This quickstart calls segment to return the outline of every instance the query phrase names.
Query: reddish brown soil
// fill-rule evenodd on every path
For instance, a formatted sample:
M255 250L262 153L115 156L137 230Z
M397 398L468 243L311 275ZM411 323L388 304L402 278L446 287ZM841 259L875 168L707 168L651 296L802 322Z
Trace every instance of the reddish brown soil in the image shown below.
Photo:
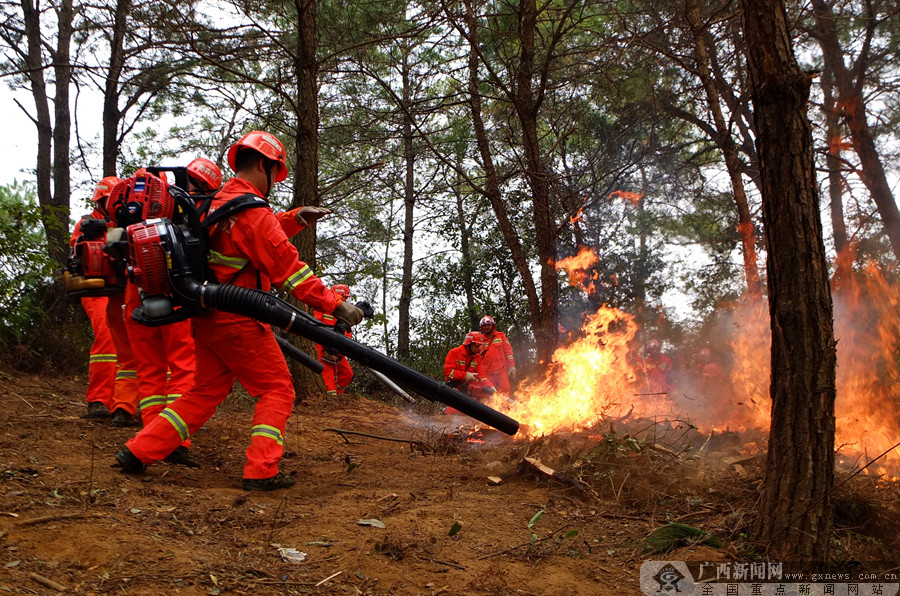
M192 452L204 464L199 470L158 463L142 476L127 476L112 466L114 452L136 431L82 419L84 379L35 377L6 372L0 378L0 590L15 593L54 594L43 579L55 582L74 594L385 594L408 595L459 594L619 595L640 594L638 577L641 561L658 557L643 554L640 541L659 525L677 518L713 532L718 527L738 531L746 512L739 510L743 499L754 500L755 488L741 469L703 485L702 494L716 495L729 488L730 513L698 501L682 474L645 454L637 456L657 475L651 483L638 472L594 477L597 485L584 491L517 466L526 453L553 465L592 450L591 438L536 444L489 434L486 445L468 444L453 434L452 420L430 408L389 405L354 395L334 404L318 400L297 407L289 421L282 470L298 477L292 489L263 493L242 491L240 478L250 421L250 399L233 396L195 437ZM727 538L722 549L691 546L665 555L666 559L719 560L736 552ZM415 440L402 443L321 430L329 427ZM304 551L306 559L297 565L282 560L278 546ZM499 486L490 486L487 477L511 473ZM384 523L383 529L358 523L372 518Z

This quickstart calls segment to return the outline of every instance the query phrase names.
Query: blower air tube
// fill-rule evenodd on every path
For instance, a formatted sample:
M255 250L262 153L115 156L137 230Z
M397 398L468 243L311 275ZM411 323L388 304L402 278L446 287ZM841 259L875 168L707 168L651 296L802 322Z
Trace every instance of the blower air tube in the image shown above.
M248 317L302 336L342 354L367 367L381 372L405 388L409 389L432 401L438 401L459 411L510 436L515 435L519 427L517 421L435 380L407 367L387 356L333 331L330 327L323 325L304 312L266 292L231 285L201 284L190 278L182 278L174 281L177 291L187 300L198 305Z

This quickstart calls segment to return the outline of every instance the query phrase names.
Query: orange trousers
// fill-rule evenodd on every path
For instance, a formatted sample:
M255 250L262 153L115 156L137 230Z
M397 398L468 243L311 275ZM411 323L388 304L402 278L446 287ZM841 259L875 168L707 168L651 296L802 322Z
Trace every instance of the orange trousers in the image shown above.
M87 403L100 402L110 410L113 403L116 372L116 351L107 321L107 309L108 299L104 297L83 297L81 303L91 323L94 339L90 351L88 384L86 399Z
M318 359L323 364L324 368L321 374L326 388L326 394L330 396L334 396L343 394L355 375L346 357L341 357L336 363L330 362L324 358L324 350L322 346L317 344Z
M145 426L170 403L190 389L193 384L195 368L195 348L190 320L155 327L151 327L135 322L129 315L125 320L127 332L133 349L137 370L138 380L137 385L141 418ZM136 288L130 283L126 291L126 313L141 305Z
M292 408L295 395L288 367L271 329L257 322L215 311L211 315L192 319L196 351L196 373L194 386L167 407L126 444L130 451L146 465L161 460L205 424L228 395L236 379L257 401L255 406L243 474L244 479L261 479L273 477L278 473L278 463L283 455L284 429Z
M509 395L511 391L507 370L505 368L498 371L487 371L487 377L499 393Z
M139 402L137 383L137 367L133 351L127 333L124 315L124 294L116 294L108 297L107 314L107 321L117 355L117 370L115 378L115 389L110 412L120 408L133 416L137 413Z

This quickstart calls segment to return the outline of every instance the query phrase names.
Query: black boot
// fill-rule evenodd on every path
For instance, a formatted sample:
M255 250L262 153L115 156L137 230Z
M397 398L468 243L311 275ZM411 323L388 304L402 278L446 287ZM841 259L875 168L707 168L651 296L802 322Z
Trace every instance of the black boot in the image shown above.
M112 426L117 427L136 427L141 425L140 421L135 416L130 414L122 408L117 408L112 414L110 421Z
M164 458L164 461L168 463L180 465L193 468L200 468L200 463L193 459L188 449L183 445L179 445L174 451Z
M288 488L294 485L296 481L294 477L280 472L278 472L275 476L264 479L243 479L243 489L249 491L267 491Z
M102 419L110 417L110 412L104 404L100 402L88 402L87 406L87 410L85 414L80 417L84 419Z
M145 471L146 467L127 447L123 447L120 451L116 453L115 457L117 461L122 468L124 472L132 474L139 474Z

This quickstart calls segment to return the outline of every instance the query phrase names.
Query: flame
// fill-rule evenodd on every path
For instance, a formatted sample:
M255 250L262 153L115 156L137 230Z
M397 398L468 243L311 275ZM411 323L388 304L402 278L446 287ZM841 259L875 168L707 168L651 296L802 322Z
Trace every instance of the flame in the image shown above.
M590 273L589 270L591 266L598 262L598 257L595 251L588 247L581 247L577 255L564 258L556 262L555 267L559 270L566 270L569 276L569 283L571 286L582 287L590 291L593 285L592 283L585 285L585 280L598 278L596 272Z
M570 216L569 220L573 228L577 228L579 224L583 222L583 207L580 207L574 216Z
M722 431L753 431L763 436L768 432L771 412L770 389L770 329L767 301L756 295L730 307L727 318L719 325L725 335L710 339L710 352L719 361L709 377L707 366L683 365L678 383L665 392L647 391L636 334L640 331L633 316L607 306L588 316L582 329L569 334L572 342L557 349L541 378L522 381L513 401L496 394L489 405L521 421L521 435L535 437L559 430L586 430L605 418L626 416L688 419L706 433ZM893 447L900 439L900 368L896 364L900 342L900 284L889 281L877 266L872 263L859 272L850 271L833 282L833 291L837 356L836 442L841 460L862 466ZM584 287L585 270L597 261L595 252L585 247L575 256L560 260L556 267L569 271L571 285ZM900 475L900 448L895 449L868 470L895 478ZM743 438L741 451L753 454L762 448L760 436ZM680 363L692 362L690 355L682 355Z
M633 205L637 205L641 200L644 196L644 193L635 193L621 190L612 191L609 195L609 198L612 199L620 198L623 200L631 202Z
M548 368L549 372L541 379L529 384L520 385L514 404L507 403L505 397L495 396L490 406L507 412L522 423L522 432L530 438L560 429L582 430L590 427L605 417L623 414L633 408L637 411L657 412L666 408L666 395L634 396L637 378L634 372L634 361L629 355L637 326L632 316L613 308L604 307L588 318L582 330L582 336L571 344L557 349Z

